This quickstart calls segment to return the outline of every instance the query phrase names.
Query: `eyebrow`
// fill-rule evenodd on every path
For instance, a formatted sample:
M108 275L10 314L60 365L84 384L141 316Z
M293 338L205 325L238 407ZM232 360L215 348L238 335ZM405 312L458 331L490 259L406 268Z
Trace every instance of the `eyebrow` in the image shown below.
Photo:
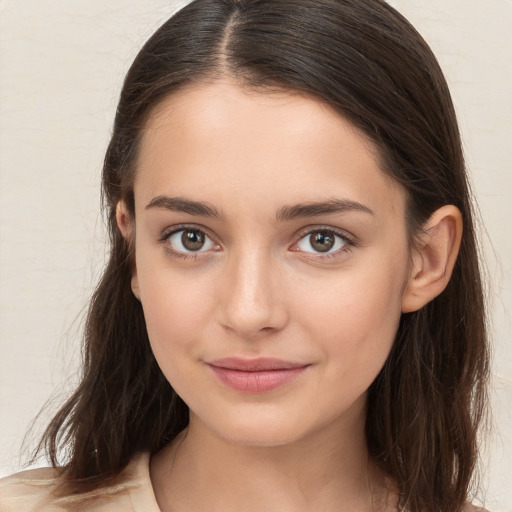
M195 201L178 197L170 197L161 195L152 199L145 207L146 210L153 209L162 209L172 211L185 213L200 216L218 219L224 219L225 217L223 213L218 210L212 205L205 202Z
M306 203L282 207L278 212L276 216L278 221L283 221L306 217L311 217L328 214L344 213L356 211L374 215L374 212L366 206L358 202L346 199L337 199L333 198L326 201L310 203Z
M354 211L374 215L374 212L366 206L358 202L346 199L330 199L325 201L308 203L302 203L284 206L278 210L276 217L277 221L286 221L306 217L312 217L321 215L352 212ZM177 197L170 197L161 195L154 198L146 205L145 209L161 209L223 220L225 219L225 215L212 205L206 202L198 201Z

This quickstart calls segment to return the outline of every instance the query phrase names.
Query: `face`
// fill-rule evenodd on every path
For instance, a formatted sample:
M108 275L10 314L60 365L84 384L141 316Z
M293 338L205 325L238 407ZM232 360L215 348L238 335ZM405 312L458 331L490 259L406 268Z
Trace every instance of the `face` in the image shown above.
M165 100L150 117L142 139L134 188L136 218L124 230L135 239L135 267L132 286L143 307L152 349L164 375L191 409L191 423L230 441L250 445L279 445L293 442L333 425L342 429L355 422L364 422L365 393L385 362L396 334L408 272L409 253L405 220L405 193L380 168L371 144L353 126L321 102L293 93L259 93L246 91L227 81L193 86Z

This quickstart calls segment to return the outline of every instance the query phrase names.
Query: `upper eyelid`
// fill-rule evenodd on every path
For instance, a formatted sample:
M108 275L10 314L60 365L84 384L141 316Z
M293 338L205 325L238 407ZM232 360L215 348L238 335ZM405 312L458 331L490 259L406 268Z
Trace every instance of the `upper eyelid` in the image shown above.
M294 245L301 239L309 234L319 231L329 231L340 237L352 245L357 245L359 239L346 230L329 225L320 225L311 225L305 226L295 232L293 245ZM203 225L192 223L186 223L182 224L174 225L163 230L159 238L159 242L164 242L173 234L177 232L189 229L196 229L203 232L207 236L216 244L221 245L218 237L209 229Z
M182 231L193 230L200 231L208 237L215 247L219 247L219 244L214 237L210 236L208 229L194 225L187 224L185 225L176 225L170 226L162 231L161 235L158 238L158 242L163 246L166 251L175 257L191 260L194 260L203 257L211 256L211 250L201 251L182 251L174 247L170 240L171 236Z
M174 225L164 229L159 236L159 241L163 242L168 239L171 235L181 231L191 230L195 230L203 232L206 235L211 239L217 243L218 243L215 236L212 236L211 231L207 228L203 226L195 224L180 224L178 225Z
M298 231L296 236L298 237L297 241L301 239L309 234L320 231L329 231L342 238L348 242L354 245L358 242L357 237L347 231L343 229L332 226L326 225L316 225L314 226L308 226L303 228Z

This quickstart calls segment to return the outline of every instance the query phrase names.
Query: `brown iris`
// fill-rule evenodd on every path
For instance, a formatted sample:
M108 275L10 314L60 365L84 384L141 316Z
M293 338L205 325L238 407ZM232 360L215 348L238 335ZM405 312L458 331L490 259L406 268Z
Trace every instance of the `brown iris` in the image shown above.
M204 245L205 241L205 234L198 230L185 230L180 238L184 248L190 251L197 251L201 249Z
M310 244L316 251L321 252L326 252L330 250L334 246L335 242L335 236L332 232L324 231L320 231L310 234Z

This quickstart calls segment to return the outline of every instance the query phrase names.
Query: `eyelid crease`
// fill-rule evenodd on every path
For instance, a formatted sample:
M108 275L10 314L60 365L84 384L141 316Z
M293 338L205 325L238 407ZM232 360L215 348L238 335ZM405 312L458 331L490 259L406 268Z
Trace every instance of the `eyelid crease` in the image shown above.
M334 234L342 238L348 244L355 247L359 246L359 239L355 236L345 230L331 226L327 225L318 225L314 226L308 226L301 229L297 232L298 241L306 236L316 232L329 232Z
M201 258L206 258L210 256L212 252L217 252L221 245L209 233L207 229L193 225L188 224L186 225L175 225L168 228L163 231L158 238L158 242L164 246L164 248L172 257L187 260L195 260ZM177 233L188 230L189 231L196 231L200 232L211 241L214 246L213 250L183 251L176 249L170 242L170 238Z
M311 225L302 228L296 232L295 237L299 237L298 240L314 232L323 231L331 232L339 236L344 240L354 246L358 245L359 241L354 235L344 230L328 225ZM210 230L203 226L194 224L186 223L188 224L180 224L171 226L163 230L163 232L158 236L158 241L164 242L173 234L179 231L190 229L191 230L195 229L202 232L214 241L216 237L211 235Z
M343 230L329 225L311 225L302 228L296 232L295 239L292 245L287 248L292 252L299 252L305 255L305 258L313 260L321 260L330 258L334 258L348 252L359 245L359 240L354 235ZM166 250L175 257L183 259L196 259L211 256L211 252L217 252L221 247L216 238L210 234L210 230L206 227L194 224L180 224L171 226L164 230L158 237L158 241L165 246ZM187 230L195 230L201 232L212 241L215 246L215 250L197 251L180 251L175 249L169 242L170 237L175 234ZM301 240L307 236L311 236L314 232L323 232L330 233L342 239L344 243L342 247L333 252L314 252L304 251L293 247L297 245Z
M211 236L210 231L206 228L202 226L193 224L177 224L179 225L174 225L167 228L163 230L161 234L158 237L158 241L163 243L168 240L170 236L180 231L193 230L199 231L205 234L209 238L213 241L215 241L215 237Z

